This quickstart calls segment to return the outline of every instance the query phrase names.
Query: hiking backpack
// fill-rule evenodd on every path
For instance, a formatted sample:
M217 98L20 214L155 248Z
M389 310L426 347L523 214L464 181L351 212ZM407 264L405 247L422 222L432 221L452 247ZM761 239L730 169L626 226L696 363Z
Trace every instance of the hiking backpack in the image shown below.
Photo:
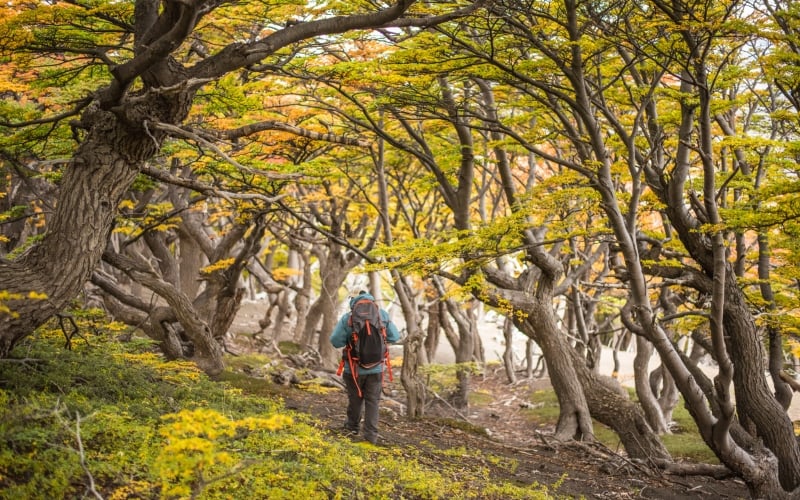
M353 304L348 324L352 332L348 345L350 346L349 355L361 368L372 368L383 362L387 354L386 341L386 329L380 314L380 309L374 301L363 297Z
M352 376L357 385L358 368L368 369L373 368L385 362L388 368L390 380L392 376L386 337L386 327L381 316L380 309L374 300L365 297L358 300L353 304L348 322L351 334L343 352L343 358L337 373L341 376L345 362L349 365Z

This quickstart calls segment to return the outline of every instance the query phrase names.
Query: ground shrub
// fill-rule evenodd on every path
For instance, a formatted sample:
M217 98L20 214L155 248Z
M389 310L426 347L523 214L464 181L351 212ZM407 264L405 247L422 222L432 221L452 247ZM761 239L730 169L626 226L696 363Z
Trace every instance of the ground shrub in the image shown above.
M329 435L308 415L292 413L283 406L279 394L290 389L272 384L268 376L227 371L213 381L187 362L167 362L148 340L118 341L120 326L100 321L96 314L78 318L79 332L68 343L57 324L43 329L21 342L12 353L12 359L0 360L0 497L4 499L42 499L92 497L95 493L107 499L148 498L269 498L273 499L384 498L554 498L546 489L495 481L486 467L468 463L432 449L381 448ZM270 360L251 358L237 363L255 368L268 365ZM314 380L306 390L324 390ZM485 456L479 463L499 463Z

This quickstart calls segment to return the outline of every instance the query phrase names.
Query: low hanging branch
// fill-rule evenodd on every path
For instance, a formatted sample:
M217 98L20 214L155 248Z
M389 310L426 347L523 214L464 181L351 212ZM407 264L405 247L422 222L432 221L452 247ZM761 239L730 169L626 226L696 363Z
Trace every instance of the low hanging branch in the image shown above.
M181 127L161 122L156 122L146 121L145 126L168 133L172 135L191 140L211 150L224 160L240 170L253 175L265 177L272 180L288 180L300 178L301 174L284 174L273 172L253 169L242 165L228 155L211 142L195 132L187 130Z
M286 132L302 137L310 139L349 146L366 147L370 146L371 142L364 139L354 138L336 134L318 132L277 121L264 121L247 125L231 130L214 132L215 135L226 140L233 140L251 135L257 133L270 130L274 130Z
M153 178L166 183L186 188L211 196L219 197L231 203L234 199L245 200L260 200L269 203L273 203L277 202L285 196L281 195L272 197L254 193L237 193L229 191L220 190L207 184L194 180L174 175L158 168L148 165L143 165L141 172Z

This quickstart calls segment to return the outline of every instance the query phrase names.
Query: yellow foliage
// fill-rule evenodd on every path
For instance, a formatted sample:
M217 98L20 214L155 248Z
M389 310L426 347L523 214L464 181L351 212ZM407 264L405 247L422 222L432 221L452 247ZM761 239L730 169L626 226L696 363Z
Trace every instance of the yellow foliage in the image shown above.
M151 492L153 485L145 481L129 480L130 482L116 489L108 496L109 500L123 500L133 498L146 498Z
M127 209L131 210L135 208L136 204L133 200L127 199L123 200L119 203L119 208L120 210Z
M6 303L10 301L23 299L24 295L17 293L12 293L5 290L0 290L0 314L6 314L12 317L18 317L18 314L10 309L10 308ZM47 299L47 295L43 293L34 291L29 291L25 297L32 300L42 300Z
M273 268L272 273L273 278L277 281L283 281L295 276L299 276L303 274L302 270L282 267L278 268Z
M210 274L216 271L226 269L235 262L235 258L229 258L227 259L222 259L201 269L201 274Z
M239 420L232 420L215 410L204 408L197 408L163 416L162 420L168 423L158 431L166 442L155 461L154 468L161 482L162 493L164 497L183 497L191 495L197 485L210 477L208 473L220 475L229 470L236 460L230 453L221 448L227 438L233 438L237 433L247 431L252 432L260 430L275 431L291 424L293 419L285 415L275 414L266 418L256 417L249 417Z
M19 315L13 311L4 303L11 300L16 300L22 297L18 294L13 294L5 290L0 290L0 314L8 314L16 318Z
M327 394L327 393L339 391L339 389L335 387L331 387L322 385L320 379L312 379L314 380L305 381L297 385L300 389L313 394Z
M130 362L143 365L151 368L160 376L162 380L178 385L188 385L199 380L202 372L193 362L176 360L171 361L167 361L159 354L148 352L143 353L128 353L115 355Z
M789 338L788 343L791 353L794 357L800 357L800 342L797 341Z
M31 291L28 294L28 298L34 300L43 300L48 298L47 294L41 292Z

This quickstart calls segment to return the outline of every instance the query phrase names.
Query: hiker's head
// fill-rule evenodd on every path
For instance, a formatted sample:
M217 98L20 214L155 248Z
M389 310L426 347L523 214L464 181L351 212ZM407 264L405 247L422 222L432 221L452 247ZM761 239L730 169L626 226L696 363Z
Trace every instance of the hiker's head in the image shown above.
M360 290L356 295L351 298L349 303L351 310L353 306L359 299L366 298L367 298L374 301L374 297L368 292L364 290Z

